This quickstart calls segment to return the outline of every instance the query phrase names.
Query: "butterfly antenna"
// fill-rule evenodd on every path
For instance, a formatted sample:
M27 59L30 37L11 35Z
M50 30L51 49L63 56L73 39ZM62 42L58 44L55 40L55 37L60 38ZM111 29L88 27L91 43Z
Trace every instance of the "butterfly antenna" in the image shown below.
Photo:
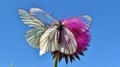
M62 17L61 21L63 22L70 13L68 12Z

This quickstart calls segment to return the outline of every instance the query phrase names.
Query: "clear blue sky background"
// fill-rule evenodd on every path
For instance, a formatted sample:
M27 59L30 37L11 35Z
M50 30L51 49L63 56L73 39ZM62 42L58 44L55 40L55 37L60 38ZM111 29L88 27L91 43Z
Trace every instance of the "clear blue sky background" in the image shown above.
M71 63L69 61L68 65L66 65L64 60L61 61L58 65L58 67L120 67L120 0L0 0L0 67L10 67L10 65L13 61L15 65L15 67L33 67L35 64L35 67L53 67L53 62L52 57L50 53L48 53L42 56L39 56L39 50L31 47L26 43L24 36L25 33L28 29L28 27L22 23L18 16L17 11L18 8L22 8L27 10L32 7L38 7L50 12L59 20L66 14L69 13L69 16L78 16L84 14L88 14L92 16L94 20L92 26L90 30L92 37L92 39L88 48L88 51L85 52L85 56L83 56L81 57L81 61L77 60L75 62Z

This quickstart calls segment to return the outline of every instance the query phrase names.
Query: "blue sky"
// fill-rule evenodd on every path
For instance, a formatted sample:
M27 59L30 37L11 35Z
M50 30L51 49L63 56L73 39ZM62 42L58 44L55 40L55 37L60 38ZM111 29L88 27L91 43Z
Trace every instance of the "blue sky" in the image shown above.
M18 16L17 11L18 8L22 8L26 10L29 10L29 8L34 7L38 7L51 13L59 20L66 14L69 13L69 17L82 15L85 14L91 15L93 17L93 21L92 26L90 30L92 37L92 39L88 48L88 51L85 52L85 56L83 56L81 57L81 61L77 60L75 62L71 63L70 62L66 65L64 60L61 61L58 65L58 67L120 67L120 0L75 0L1 0L0 3L0 67L10 67L10 65L13 61L15 65L15 67L33 67L35 64L35 67L53 67L53 62L52 57L50 53L48 53L42 56L39 56L39 50L31 47L26 43L24 36L25 32L29 29L27 26L22 23Z

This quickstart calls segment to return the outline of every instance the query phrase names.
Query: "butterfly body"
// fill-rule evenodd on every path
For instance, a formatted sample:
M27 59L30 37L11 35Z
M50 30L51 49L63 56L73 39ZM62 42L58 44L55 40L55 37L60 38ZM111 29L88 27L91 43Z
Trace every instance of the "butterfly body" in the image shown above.
M56 28L60 31L59 32L58 38L59 36L58 42L60 45L61 39L63 28L63 26L61 22L59 22L59 26Z

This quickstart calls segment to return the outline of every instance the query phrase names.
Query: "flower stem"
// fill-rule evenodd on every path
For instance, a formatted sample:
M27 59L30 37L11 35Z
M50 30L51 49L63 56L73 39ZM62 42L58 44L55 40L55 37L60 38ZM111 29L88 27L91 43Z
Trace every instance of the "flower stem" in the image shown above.
M60 56L56 56L54 59L54 67L57 67L58 61L58 57Z

